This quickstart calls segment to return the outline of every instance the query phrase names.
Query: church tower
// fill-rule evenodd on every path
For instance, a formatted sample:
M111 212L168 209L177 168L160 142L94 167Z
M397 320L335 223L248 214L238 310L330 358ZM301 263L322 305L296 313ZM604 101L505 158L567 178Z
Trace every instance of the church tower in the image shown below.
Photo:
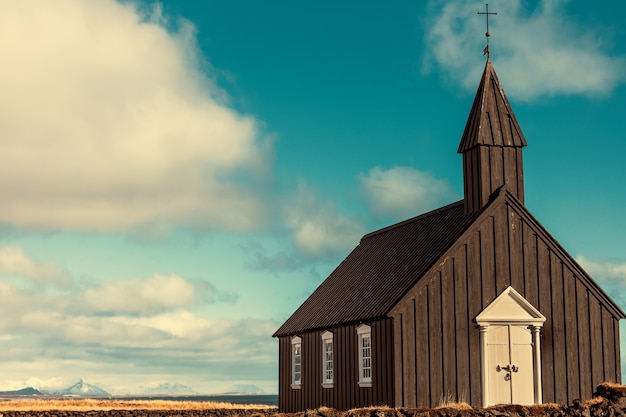
M477 212L486 205L494 191L504 186L523 203L524 199L522 148L527 145L526 141L496 74L489 57L488 58L467 122L458 150L463 156L464 190L464 205L466 214Z

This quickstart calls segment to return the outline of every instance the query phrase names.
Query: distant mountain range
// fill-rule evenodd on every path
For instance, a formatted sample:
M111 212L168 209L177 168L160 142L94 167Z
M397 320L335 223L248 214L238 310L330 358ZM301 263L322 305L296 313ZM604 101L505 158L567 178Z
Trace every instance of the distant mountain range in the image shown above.
M143 394L152 396L155 395L198 395L198 393L188 386L177 383L170 383L166 382L158 385L159 386L143 388L142 392Z
M109 396L109 393L97 386L85 383L81 378L80 380L70 387L60 390L54 390L36 389L32 387L28 387L16 390L6 391L0 391L0 395L46 395L69 396L86 396L90 397L97 396Z
M236 395L257 394L262 394L264 393L263 389L255 385L249 384L237 384L232 386L231 390L222 394L223 395Z
M38 388L30 387L7 391L0 391L0 395L30 396L35 395L74 396L94 397L111 396L107 391L95 385L89 384L80 379L76 383L65 389ZM199 393L193 390L191 387L177 383L162 382L157 385L145 386L141 387L133 395L160 396L172 396L199 395ZM255 385L245 384L233 385L230 390L221 394L231 396L236 395L263 394L263 390L259 387Z
M89 384L85 383L81 378L77 383L65 389L58 391L53 392L52 394L55 395L65 396L69 395L74 396L109 396L109 393L102 389L94 385Z

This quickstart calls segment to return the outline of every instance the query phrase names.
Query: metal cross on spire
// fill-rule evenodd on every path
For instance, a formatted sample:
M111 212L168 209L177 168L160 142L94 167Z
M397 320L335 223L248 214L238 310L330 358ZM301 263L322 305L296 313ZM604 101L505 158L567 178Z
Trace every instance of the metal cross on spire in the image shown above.
M489 58L490 51L489 50L489 39L490 35L489 28L489 15L497 15L497 13L495 12L489 12L488 9L488 4L486 4L486 11L484 12L478 12L479 15L484 14L486 17L486 30L487 28L485 35L487 39L487 46L483 49L484 54L483 55L487 54Z

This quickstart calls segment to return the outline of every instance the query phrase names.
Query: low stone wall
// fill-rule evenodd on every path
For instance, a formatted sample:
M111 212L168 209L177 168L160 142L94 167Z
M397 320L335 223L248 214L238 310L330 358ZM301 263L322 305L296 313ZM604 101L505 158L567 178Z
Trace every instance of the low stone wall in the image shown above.
M486 408L476 408L452 406L433 409L400 409L378 410L353 410L343 413L342 417L536 417L542 416L553 417L611 417L625 415L626 409L617 409L607 401L603 400L596 403L592 406L583 406L579 408L554 404L547 404L536 406L505 405Z
M455 404L445 407L431 409L387 408L389 407L356 409L345 412L341 412L327 408L292 414L281 414L285 417L536 417L542 416L553 417L626 417L626 386L614 384L601 384L597 389L592 400L584 401L575 400L573 405L543 404L530 406L510 405L503 405L484 408L477 408L471 407L466 404Z
M157 410L121 410L76 412L78 411L4 411L0 413L0 417L274 417L430 417L537 417L541 416L552 417L626 417L626 386L614 384L601 384L597 389L592 400L584 401L575 400L573 405L543 404L530 406L510 405L493 406L486 408L474 408L467 405L458 404L432 409L420 409L377 407L363 408L342 412L325 407L298 413L278 413L275 408L261 409L172 410L165 411Z

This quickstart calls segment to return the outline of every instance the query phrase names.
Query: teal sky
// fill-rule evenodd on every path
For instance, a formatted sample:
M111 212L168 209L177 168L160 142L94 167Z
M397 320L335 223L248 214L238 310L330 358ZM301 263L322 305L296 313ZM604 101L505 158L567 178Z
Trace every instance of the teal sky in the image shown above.
M217 393L252 385L268 392L277 392L277 344L270 335L358 243L363 234L462 198L462 159L456 152L484 65L484 1L396 1L392 5L369 1L165 1L66 0L54 3L32 0L0 4L0 222L0 337L2 341L0 390L33 386L45 388L69 386L79 378L113 393L137 393L164 382L185 384L199 393ZM526 205L535 216L618 303L626 310L626 163L626 32L623 22L626 4L615 0L596 8L581 0L543 1L493 0L488 7L499 14L489 20L492 61L529 145L524 151Z

